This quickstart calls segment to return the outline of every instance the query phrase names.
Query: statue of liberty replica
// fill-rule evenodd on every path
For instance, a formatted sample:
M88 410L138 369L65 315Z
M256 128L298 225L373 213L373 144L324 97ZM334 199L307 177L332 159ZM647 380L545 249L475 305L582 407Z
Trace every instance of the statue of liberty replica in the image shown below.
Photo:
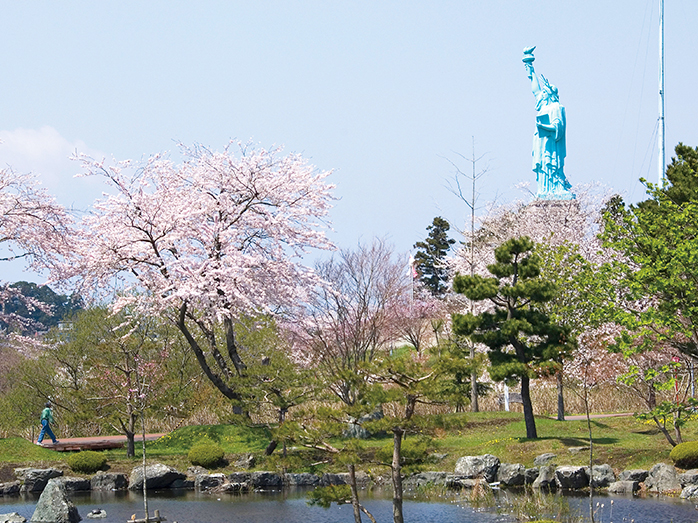
M532 85L532 89L536 102L536 130L534 135L532 157L533 157L532 168L537 178L537 191L536 198L542 200L572 200L576 197L570 190L571 186L564 175L564 162L566 154L566 119L564 107L559 103L558 90L541 74L539 80L534 70L533 63L535 59L533 55L534 47L524 49L523 62Z

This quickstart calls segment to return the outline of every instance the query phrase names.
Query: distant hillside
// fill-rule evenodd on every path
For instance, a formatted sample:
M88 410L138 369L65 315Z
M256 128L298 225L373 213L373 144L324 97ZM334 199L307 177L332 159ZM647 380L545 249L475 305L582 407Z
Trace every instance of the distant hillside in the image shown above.
M2 306L5 319L15 315L31 321L25 323L21 333L29 335L46 330L57 325L76 311L83 309L84 305L82 298L77 295L70 296L58 294L49 287L25 281L19 281L8 286L19 291L19 296L10 297ZM23 297L32 298L51 306L51 314L37 308L31 308ZM0 325L4 329L17 331L16 326L0 319Z

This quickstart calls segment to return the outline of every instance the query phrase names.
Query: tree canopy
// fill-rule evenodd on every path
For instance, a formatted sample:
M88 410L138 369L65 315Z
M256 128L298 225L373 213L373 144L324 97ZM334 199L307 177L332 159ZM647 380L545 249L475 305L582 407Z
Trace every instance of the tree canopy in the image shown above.
M442 295L447 291L448 271L445 261L448 251L456 240L448 238L449 224L446 220L440 217L435 217L431 225L427 227L429 233L425 241L416 242L413 247L418 250L414 256L414 265L421 283L427 287L433 295L438 296Z
M241 399L234 380L245 372L246 364L241 358L234 325L240 317L279 313L291 310L306 299L307 289L320 280L300 263L300 258L309 248L328 249L332 246L325 236L323 222L330 207L332 186L324 182L330 172L319 172L299 155L282 155L279 149L270 151L231 144L220 153L201 147L183 148L185 159L179 166L159 154L139 166L127 161L110 165L82 156L86 175L102 176L113 187L114 193L95 204L95 211L83 219L72 258L63 267L62 277L78 276L89 289L112 289L115 281L121 291L116 308L131 304L152 314L162 313L174 323L185 337L205 374L223 395L231 399Z
M554 285L540 278L540 260L533 251L534 243L529 237L509 239L495 250L495 263L487 267L493 277L458 275L454 278L454 290L472 300L489 302L492 308L477 315L470 313L453 315L453 333L471 336L473 340L488 346L491 365L489 371L493 380L520 381L527 438L537 438L537 434L530 396L530 379L553 372L561 359L573 349L575 342L570 336L570 329L551 321L549 316L540 310L540 305L551 300L555 295L556 289Z

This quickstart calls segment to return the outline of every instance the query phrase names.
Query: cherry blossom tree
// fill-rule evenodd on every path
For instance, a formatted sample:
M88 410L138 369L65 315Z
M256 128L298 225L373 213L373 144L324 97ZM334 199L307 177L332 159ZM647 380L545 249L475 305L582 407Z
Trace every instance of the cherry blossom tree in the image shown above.
M314 273L299 262L308 249L331 249L324 232L324 221L332 201L331 186L325 181L330 172L318 171L298 154L282 155L281 149L266 150L231 142L223 151L214 151L200 146L182 147L183 161L177 165L165 155L156 155L139 164L127 160L111 164L80 155L86 176L102 176L114 191L94 205L94 212L83 219L74 257L62 267L62 278L78 277L87 290L120 290L115 306L116 310L128 304L152 314L165 314L183 334L207 378L229 399L241 399L234 380L245 373L246 364L241 358L235 328L236 320L244 315L285 313L306 300L307 289L320 281Z
M55 266L71 248L72 229L73 221L69 214L40 184L38 176L31 174L19 174L10 169L0 169L0 261L25 260L27 268L38 272ZM21 301L26 309L50 313L51 308L41 301L24 295L19 288L11 287L8 282L0 282L0 322L11 330L22 331L36 326L34 322L7 309L3 305L13 300Z
M381 239L375 239L369 244L359 244L356 249L345 249L329 260L317 264L316 271L330 286L316 286L312 295L303 321L294 330L295 335L294 344L303 359L311 361L328 381L330 388L340 400L351 406L356 402L358 370L362 363L370 362L382 351L388 351L392 344L402 338L396 327L398 314L411 292L409 278L405 273L405 264L395 257L391 246Z
M556 322L567 327L583 344L590 341L590 336L580 336L602 324L599 301L608 294L609 289L603 289L597 275L602 265L612 259L613 255L608 249L604 249L597 235L601 226L601 215L612 194L608 189L598 185L576 186L577 200L561 202L517 201L509 205L493 207L480 219L479 227L448 261L451 269L455 273L488 276L487 267L494 263L494 247L507 240L522 235L530 237L536 244L536 253L541 260L541 276L556 285L560 292L551 300L542 306L542 310ZM564 419L563 376L564 361L559 361L554 375L558 385L558 419ZM479 314L488 310L485 302L469 303L471 314Z

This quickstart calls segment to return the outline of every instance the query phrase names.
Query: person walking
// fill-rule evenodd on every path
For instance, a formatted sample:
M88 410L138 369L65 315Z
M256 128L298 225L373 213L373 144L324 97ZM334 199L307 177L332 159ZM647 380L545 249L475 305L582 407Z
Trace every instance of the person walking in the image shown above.
M50 438L51 437L53 445L59 443L54 434L50 426L54 421L51 408L51 403L47 402L42 412L41 417L41 423L42 427L37 439L36 445L42 445L43 438L47 433Z

